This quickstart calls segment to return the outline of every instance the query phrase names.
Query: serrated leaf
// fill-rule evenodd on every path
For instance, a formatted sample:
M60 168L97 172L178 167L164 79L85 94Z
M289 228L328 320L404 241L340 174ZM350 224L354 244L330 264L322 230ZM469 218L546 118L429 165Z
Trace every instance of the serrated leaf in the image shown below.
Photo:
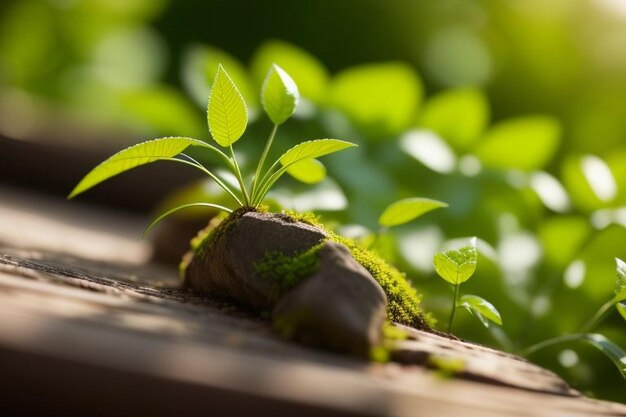
M319 161L315 159L306 159L292 165L287 169L287 173L297 180L307 184L315 184L325 179L327 171L324 165Z
M626 302L618 302L616 305L616 307L621 316L626 320Z
M615 300L620 301L626 300L626 263L619 258L615 258L616 262L617 279L616 280L615 295L616 293Z
M499 123L489 130L474 152L485 166L501 169L518 169L528 171L540 169L550 161L558 148L561 130L558 121L550 117L534 116L507 120Z
M334 139L318 139L300 143L287 151L280 157L279 161L284 167L288 167L296 163L306 159L315 159L325 155L337 152L344 149L357 146L357 145L346 141Z
M425 198L414 197L400 200L389 205L383 212L379 218L379 225L386 227L390 227L400 225L416 219L426 213L439 208L448 207L448 204L436 200Z
M587 334L583 339L606 355L617 367L623 377L626 379L626 353L618 346L601 334Z
M210 145L196 139L181 137L169 137L146 141L120 151L101 163L89 172L78 184L72 191L68 197L71 198L112 177L136 167L160 160L171 158L181 153L189 146L195 146L210 147Z
M210 95L208 105L208 121L209 129L214 140L220 145L224 147L228 147L239 139L243 134L247 126L248 116L244 100L235 85L221 65L219 65Z
M212 46L198 45L193 45L185 51L183 58L182 69L182 79L189 96L190 96L202 107L206 106L209 96L210 90L219 66L221 64L234 82L245 101L249 110L258 107L257 96L257 92L252 86L245 67L239 60L229 53Z
M499 312L490 302L476 295L463 295L460 299L458 305L467 309L469 312L478 317L485 327L489 327L487 320L502 326L502 320Z
M261 99L262 105L269 118L274 124L279 125L285 122L295 111L299 98L299 94L298 87L290 76L281 68L274 63L268 72L262 88Z
M433 261L435 270L444 280L454 285L458 285L466 281L472 276L476 269L477 259L477 253L475 245L464 247L458 250L452 250L444 252L440 252L436 254Z

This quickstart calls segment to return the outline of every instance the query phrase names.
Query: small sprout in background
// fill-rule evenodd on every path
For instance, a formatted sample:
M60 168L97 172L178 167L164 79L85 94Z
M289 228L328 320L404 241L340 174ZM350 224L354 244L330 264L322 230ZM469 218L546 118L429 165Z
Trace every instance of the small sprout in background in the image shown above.
M259 207L272 187L286 172L303 182L310 183L321 181L326 176L326 170L317 158L357 145L345 141L334 139L320 139L303 142L288 150L265 171L264 165L279 126L292 116L295 111L299 98L298 88L289 75L277 65L271 66L262 89L261 100L263 108L274 125L248 188L236 158L233 146L244 134L248 123L248 113L245 101L236 86L223 67L219 63L209 96L207 114L208 127L212 137L221 147L227 149L228 154L216 147L199 140L185 137L169 137L147 141L120 151L97 166L84 177L70 194L71 198L116 175L136 167L161 160L181 163L198 169L207 175L227 193L235 207ZM199 162L182 152L192 145L216 153L223 161L236 180L236 184L229 183L223 174L211 172ZM162 219L182 209L193 207L209 207L231 213L232 207L205 202L197 202L182 205L172 208L156 218L147 228L146 234Z
M479 318L487 328L489 320L501 326L502 322L499 312L493 305L480 297L472 295L465 295L459 301L459 292L460 284L470 279L476 270L477 261L476 238L471 239L471 244L458 250L452 250L435 254L433 261L435 270L440 277L454 286L454 299L447 330L449 332L451 331L456 310L457 307L464 307L474 315Z
M413 197L409 197L392 203L384 209L378 220L379 228L378 233L373 233L373 237L369 245L370 247L374 247L380 236L384 234L388 228L405 224L420 217L425 214L436 209L448 207L447 203L427 198Z
M617 278L614 296L604 304L600 308L587 324L583 327L579 333L566 335L545 340L527 348L521 353L525 356L529 356L540 350L557 344L575 341L584 341L597 349L610 359L617 367L621 375L626 379L626 353L617 345L603 335L595 333L590 333L607 315L611 310L614 305L620 314L626 319L626 284L626 264L621 259L616 258L616 266Z

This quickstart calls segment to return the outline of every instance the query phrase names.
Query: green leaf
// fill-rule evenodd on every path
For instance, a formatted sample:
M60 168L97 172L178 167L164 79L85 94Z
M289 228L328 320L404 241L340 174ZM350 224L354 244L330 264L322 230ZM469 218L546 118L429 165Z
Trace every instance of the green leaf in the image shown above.
M386 227L390 227L400 225L416 219L426 213L439 208L448 207L448 204L440 201L424 198L413 197L400 200L391 204L384 210L379 219L379 225Z
M328 85L328 71L318 59L305 50L296 46L283 41L271 40L263 44L255 53L251 62L252 73L259 86L262 86L267 73L267 69L273 64L277 64L287 72L293 79L297 85L300 92L301 96L315 103L320 103L326 98Z
M335 139L318 139L300 143L287 151L279 158L280 163L287 168L296 163L308 159L315 159L325 155L337 152L344 149L357 146L357 145L346 141Z
M626 379L626 353L618 346L601 334L586 334L583 339L606 355L617 367L623 377Z
M247 125L248 115L244 100L235 85L221 65L220 65L217 72L210 95L208 105L208 119L209 129L214 140L220 145L224 147L228 147L239 139L243 134Z
M457 89L446 91L435 96L427 101L419 119L419 126L435 132L458 150L464 151L476 141L482 133L489 119L489 107L486 97L480 90L472 89Z
M298 88L292 78L281 68L274 63L268 72L262 88L261 99L262 105L265 111L274 124L279 125L285 122L295 111L299 98Z
M626 320L626 302L620 302L616 304L616 307L621 316Z
M558 148L561 128L557 120L549 117L537 116L512 119L501 122L490 129L474 151L485 166L500 169L518 169L528 171L540 169L550 161Z
M501 326L502 324L502 320L499 312L490 302L476 295L464 295L460 298L458 306L466 308L469 312L478 317L485 327L489 327L487 320L489 320Z
M287 169L287 173L291 175L294 178L304 183L309 184L317 183L325 179L327 171L324 165L319 161L315 159L306 159L292 165Z
M434 258L434 267L436 272L446 281L454 285L458 285L466 281L472 276L476 269L477 259L477 253L474 240L472 245L464 247L459 250L453 250L437 253Z
M562 164L561 173L562 180L576 208L589 212L604 208L611 207L617 192L617 186L615 178L610 168L605 161L594 155L588 154L582 155L570 154L564 160Z
M71 192L68 198L72 198L77 195L112 177L136 167L160 160L171 158L181 153L189 146L199 146L211 148L211 146L201 141L195 139L182 137L170 137L146 141L120 151L101 163L88 173Z
M385 63L365 65L348 69L338 74L331 85L330 100L330 105L341 111L359 127L361 131L371 138L384 139L402 132L414 123L417 111L422 95L422 84L417 74L409 65L402 63Z
M619 258L615 258L617 275L615 290L615 295L616 293L615 300L620 301L626 300L626 263Z
M222 50L211 46L195 45L186 50L183 58L182 71L182 79L185 87L189 94L199 105L206 106L213 81L218 70L219 65L221 64L235 84L248 106L254 109L258 106L256 89L252 88L251 82L248 76L245 66L236 58L232 55Z

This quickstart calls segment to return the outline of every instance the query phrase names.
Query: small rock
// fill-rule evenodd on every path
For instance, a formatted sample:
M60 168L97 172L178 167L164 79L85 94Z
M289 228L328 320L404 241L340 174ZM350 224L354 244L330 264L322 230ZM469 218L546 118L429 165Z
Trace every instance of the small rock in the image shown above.
M368 357L371 347L379 345L381 336L381 329L386 316L387 299L384 292L368 271L355 261L346 247L338 243L326 242L317 254L320 264L318 270L280 298L273 311L272 319L275 327L284 335L310 345L317 345L337 351L352 353L364 357Z
M198 291L229 298L255 309L270 309L276 299L276 283L260 277L253 266L264 259L267 253L281 253L287 256L295 256L322 242L327 236L321 229L292 219L286 215L249 211L239 215L240 217L225 220L218 228L214 236L198 255L194 256L186 271L185 285Z

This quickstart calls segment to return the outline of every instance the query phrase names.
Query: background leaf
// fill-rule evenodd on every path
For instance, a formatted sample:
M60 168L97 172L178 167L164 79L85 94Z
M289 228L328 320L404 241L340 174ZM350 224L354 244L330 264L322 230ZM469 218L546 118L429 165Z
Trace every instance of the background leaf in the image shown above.
M465 308L478 317L485 327L488 327L488 322L485 320L489 320L501 326L502 322L501 316L497 309L488 301L476 295L463 295L460 299L458 305Z
M465 151L480 137L489 119L489 107L486 97L481 91L474 89L458 89L441 92L427 101L419 117L419 127L434 131L456 149L460 151Z
M283 166L288 166L306 159L313 159L351 147L358 146L354 144L346 141L334 139L318 139L300 143L287 151L279 159Z
M365 65L348 69L338 74L331 85L330 100L330 105L344 112L359 127L363 133L372 138L383 138L400 133L414 122L417 111L422 95L422 87L421 82L414 70L408 65L401 63L387 63Z
M293 79L281 68L275 64L270 67L262 89L261 98L262 105L265 111L274 124L279 125L283 123L295 112L299 97L298 88Z
M485 166L501 169L518 169L528 171L536 170L545 166L552 158L558 148L560 136L560 125L555 119L548 117L536 116L512 119L501 122L488 131L475 150L476 154Z
M228 147L239 139L243 134L246 128L248 119L247 110L243 99L233 82L223 68L219 66L210 95L208 106L208 119L209 129L214 140L223 147Z
M437 208L448 207L448 204L443 202L426 198L413 197L400 200L389 205L383 212L379 218L379 224L382 226L389 227L403 224L415 219L430 211L437 209Z
M292 165L287 169L287 173L297 180L307 184L312 184L317 183L325 179L327 171L324 165L319 161L315 159L306 159Z
M177 90L169 87L154 87L122 92L119 96L120 106L126 117L133 119L135 123L142 127L145 134L147 128L156 136L168 136L187 135L195 137L201 137L206 136L206 126L193 103Z
M454 285L458 285L468 280L475 272L477 260L477 252L475 246L467 246L457 250L453 250L437 253L434 258L434 267L436 272L446 281Z
M176 137L169 137L147 141L122 150L101 163L88 173L71 192L68 198L72 198L77 195L102 182L116 175L136 167L160 160L173 157L179 154L189 146L193 145L207 147L206 143L192 138Z

